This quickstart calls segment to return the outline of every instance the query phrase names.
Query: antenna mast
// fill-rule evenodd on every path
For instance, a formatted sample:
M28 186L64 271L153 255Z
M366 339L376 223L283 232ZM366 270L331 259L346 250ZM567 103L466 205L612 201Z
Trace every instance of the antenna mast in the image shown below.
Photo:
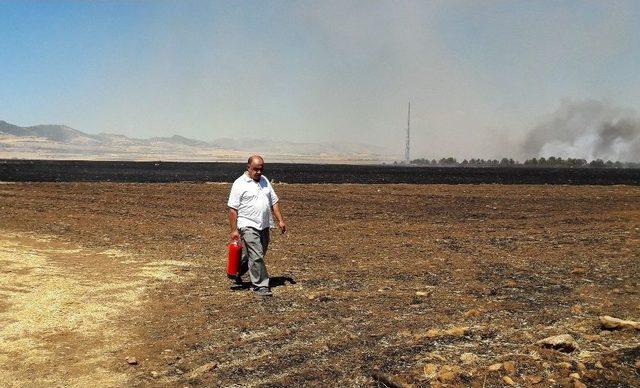
M408 165L410 164L410 102L409 100L408 107L408 111L407 128L406 137L405 156L405 164Z

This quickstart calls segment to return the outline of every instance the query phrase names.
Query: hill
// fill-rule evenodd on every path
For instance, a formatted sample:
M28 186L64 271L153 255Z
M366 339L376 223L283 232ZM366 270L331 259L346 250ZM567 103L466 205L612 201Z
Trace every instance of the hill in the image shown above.
M208 142L177 135L144 139L134 138L125 135L107 133L91 134L63 125L39 125L28 127L22 127L0 120L0 158L43 159L117 160L216 161L244 160L249 153L260 153L272 161L296 162L361 163L390 162L397 158L389 149L361 143L335 143L331 142L313 143L305 143L264 139L222 138Z

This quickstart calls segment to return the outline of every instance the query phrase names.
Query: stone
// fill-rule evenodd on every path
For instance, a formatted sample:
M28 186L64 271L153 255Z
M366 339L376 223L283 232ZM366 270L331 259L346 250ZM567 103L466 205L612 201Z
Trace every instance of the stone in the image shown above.
M459 337L466 335L469 331L469 327L455 327L445 330L443 333L448 336Z
M535 343L546 348L550 348L564 352L568 353L572 352L577 349L578 349L578 345L571 335L567 334L564 334L545 338Z
M489 371L498 371L502 368L503 364L501 363L497 363L490 365L488 368Z
M513 374L517 371L516 370L515 362L511 361L508 361L503 363L503 367L508 374Z
M543 381L544 378L542 376L534 375L529 375L525 378L529 383L533 384L537 384Z
M435 359L440 361L444 363L446 360L444 357L439 354L435 352L429 352L427 355L427 357L431 359Z
M503 376L503 379L504 383L510 386L516 385L515 384L515 383L511 377L507 376Z
M573 388L587 388L587 386L579 380L575 379L573 381Z
M560 368L565 369L570 369L572 368L572 364L568 362L560 362L556 365Z
M479 359L480 358L476 355L472 353L470 353L466 352L468 353L463 353L460 357L461 362L464 364L472 364L478 361Z
M425 365L423 369L425 377L429 380L430 380L434 379L437 375L437 369L438 369L437 365L430 363Z
M592 352L584 350L582 351L580 351L577 357L581 360L588 360L593 359L594 356Z
M637 322L629 320L624 320L616 318L609 316L600 316L599 319L602 327L607 330L635 329L640 331L640 322Z
M481 310L477 309L470 309L472 310L468 310L464 315L466 318L477 317L481 315Z
M152 377L157 378L159 375L160 374L156 371L151 371L151 373L150 373Z
M457 378L461 371L460 367L456 365L444 365L437 374L438 380L445 383L453 382Z
M442 330L438 329L431 329L426 332L425 336L429 338L445 337L449 336L450 337L461 337L469 333L470 329L469 327L455 327L451 328Z
M129 365L138 365L138 360L134 357L128 357L127 356L126 361Z
M572 331L581 333L581 334L589 332L592 328L590 323L587 323L583 322L581 323L577 323L572 327Z
M514 280L510 279L505 282L505 284L506 286L512 288L517 286L517 284Z
M574 379L578 379L578 381L581 377L579 373L572 373L568 375L570 376L569 377L573 378Z
M406 388L412 387L407 383L400 377L387 374L381 372L377 370L373 372L372 376L377 383L387 387Z
M587 270L586 268L582 267L577 267L573 269L572 269L571 273L577 275L581 275L586 274Z
M604 367L602 363L600 362L602 361L598 361L594 364L595 368L599 369L603 369Z
M640 369L640 358L636 360L634 365L636 369Z
M217 364L213 362L209 362L209 363L204 364L197 368L191 371L187 376L190 379L194 379L198 378L216 368Z
M428 292L420 291L416 291L415 295L418 296L428 296L429 294Z

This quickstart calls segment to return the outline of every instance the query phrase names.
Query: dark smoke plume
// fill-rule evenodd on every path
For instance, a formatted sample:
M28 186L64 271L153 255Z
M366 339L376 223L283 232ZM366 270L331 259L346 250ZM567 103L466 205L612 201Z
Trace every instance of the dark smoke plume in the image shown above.
M528 135L523 145L523 151L527 157L546 157L578 158L590 160L598 159L627 162L640 162L640 120L634 111L617 108L601 101L585 100L583 101L564 101L561 106L550 118L534 128Z

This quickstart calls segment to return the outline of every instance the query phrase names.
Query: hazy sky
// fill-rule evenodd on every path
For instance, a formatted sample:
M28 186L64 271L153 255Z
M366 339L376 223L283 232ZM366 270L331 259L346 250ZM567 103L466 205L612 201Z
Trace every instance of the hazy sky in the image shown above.
M0 119L24 126L47 123L65 124L84 131L122 133L137 137L180 135L205 140L226 137L249 137L309 141L357 141L389 147L400 155L403 151L408 99L412 102L413 157L471 157L520 156L518 147L533 129L571 101L594 100L632 112L640 105L640 1L319 1L140 1L58 2L0 1Z

